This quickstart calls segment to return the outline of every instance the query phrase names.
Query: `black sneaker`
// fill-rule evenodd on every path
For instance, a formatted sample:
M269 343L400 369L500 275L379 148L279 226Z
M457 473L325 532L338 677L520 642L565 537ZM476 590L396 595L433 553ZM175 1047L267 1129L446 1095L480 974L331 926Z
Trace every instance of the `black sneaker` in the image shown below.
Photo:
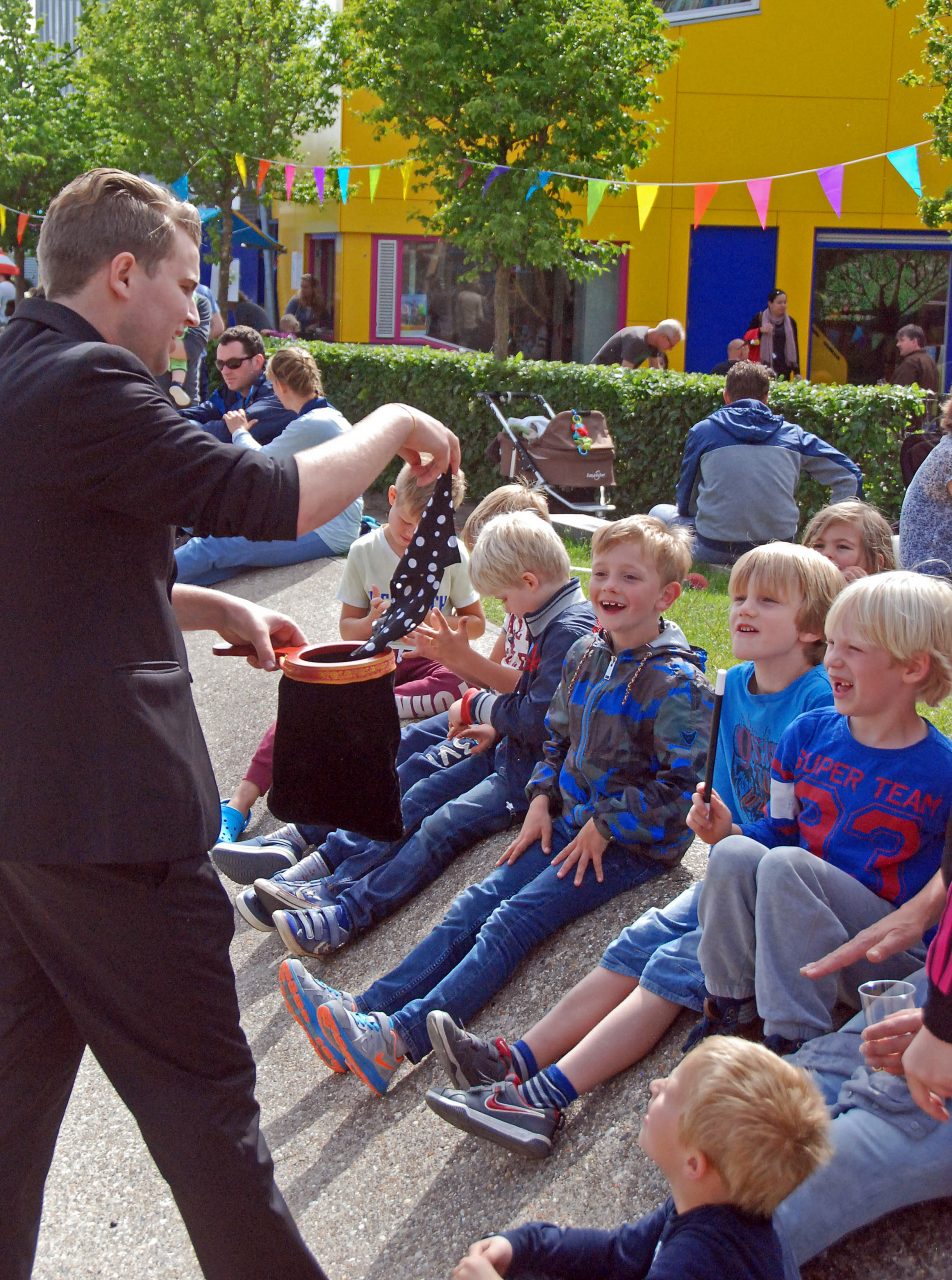
M434 1089L427 1092L425 1102L438 1115L456 1127L497 1144L513 1152L536 1160L550 1155L554 1135L563 1124L562 1113L556 1108L532 1106L522 1100L513 1081L503 1081L466 1090L452 1088Z
M465 1090L475 1086L501 1081L512 1075L512 1063L505 1040L487 1041L460 1029L447 1012L433 1011L427 1015L427 1030L434 1053L448 1077L457 1087Z
M738 998L716 997L708 995L705 999L702 1019L693 1029L681 1049L685 1054L707 1037L713 1035L736 1035L753 1039L758 1039L763 1025L758 1018L755 998Z
M805 1040L792 1040L775 1034L763 1037L763 1045L778 1056L785 1057L793 1054L803 1047Z

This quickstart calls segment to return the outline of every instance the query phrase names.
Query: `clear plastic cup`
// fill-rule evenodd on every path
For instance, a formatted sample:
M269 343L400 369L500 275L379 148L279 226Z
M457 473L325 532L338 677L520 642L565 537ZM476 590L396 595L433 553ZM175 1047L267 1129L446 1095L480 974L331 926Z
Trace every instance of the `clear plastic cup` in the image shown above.
M880 979L863 983L858 989L867 1026L871 1026L898 1012L915 1008L915 985L909 982L900 980Z

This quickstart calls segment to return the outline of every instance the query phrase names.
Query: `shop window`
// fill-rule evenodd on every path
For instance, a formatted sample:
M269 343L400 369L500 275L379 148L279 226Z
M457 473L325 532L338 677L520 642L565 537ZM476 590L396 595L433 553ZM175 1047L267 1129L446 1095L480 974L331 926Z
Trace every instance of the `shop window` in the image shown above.
M682 24L702 21L736 17L759 12L761 7L760 0L654 0L671 24Z

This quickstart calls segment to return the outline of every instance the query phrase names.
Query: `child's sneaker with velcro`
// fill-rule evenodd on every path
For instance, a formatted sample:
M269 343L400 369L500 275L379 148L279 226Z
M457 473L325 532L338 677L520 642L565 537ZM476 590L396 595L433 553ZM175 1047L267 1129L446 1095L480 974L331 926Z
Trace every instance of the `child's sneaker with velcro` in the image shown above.
M477 1085L493 1083L509 1078L517 1080L508 1044L501 1038L491 1041L480 1038L460 1028L447 1012L436 1010L428 1014L426 1024L430 1042L436 1057L448 1077L459 1089L469 1089Z
M308 909L302 905L298 910L280 909L273 911L271 918L281 940L292 954L307 957L325 954L343 947L351 938L352 930L341 922L339 909L332 904Z

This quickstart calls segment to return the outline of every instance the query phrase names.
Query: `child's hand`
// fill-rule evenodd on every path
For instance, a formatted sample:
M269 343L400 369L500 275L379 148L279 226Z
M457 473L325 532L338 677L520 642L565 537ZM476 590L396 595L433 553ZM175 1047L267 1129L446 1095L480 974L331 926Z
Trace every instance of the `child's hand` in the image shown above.
M244 430L250 432L252 427L257 424L258 419L248 419L248 418L243 408L225 412L223 416L223 420L230 434L233 436L238 432Z
M873 1070L882 1070L897 1076L904 1074L902 1057L923 1024L923 1009L917 1009L903 1010L865 1028L862 1033L860 1048L867 1065Z
M573 882L576 887L580 886L590 863L594 867L596 879L601 884L604 879L602 857L610 841L602 836L595 825L593 819L589 819L578 834L552 861L552 866L560 866L557 878L564 878L574 865L577 869Z
M524 851L537 841L541 843L542 851L548 855L551 851L552 821L549 811L548 798L544 796L537 796L531 802L519 834L509 845L498 860L495 866L511 865L515 863Z
M450 620L438 609L433 609L413 633L415 650L454 671L454 660L458 661L460 656L468 654L471 648L467 632L470 619L466 616Z
M704 804L701 787L692 796L692 806L686 818L686 824L705 842L712 845L732 834L734 824L730 811L714 790L712 791L710 805Z
M841 570L841 574L847 584L851 583L867 576L867 572L859 566L851 566Z
M452 1280L491 1280L498 1276L505 1276L512 1261L513 1253L511 1244L505 1237L497 1235L472 1243L466 1256L457 1264L452 1274Z
M908 908L911 904L907 903L866 928L828 954L802 966L799 972L812 980L824 977L865 959L871 963L879 963L897 954L915 947L920 943L928 925L924 926L922 918Z
M370 603L367 616L372 627L381 616L386 612L389 607L389 600L382 597L379 588L372 586L370 596Z
M470 755L478 755L491 748L499 740L499 734L491 725L477 724L471 724L462 728L457 736L475 743L470 752Z

